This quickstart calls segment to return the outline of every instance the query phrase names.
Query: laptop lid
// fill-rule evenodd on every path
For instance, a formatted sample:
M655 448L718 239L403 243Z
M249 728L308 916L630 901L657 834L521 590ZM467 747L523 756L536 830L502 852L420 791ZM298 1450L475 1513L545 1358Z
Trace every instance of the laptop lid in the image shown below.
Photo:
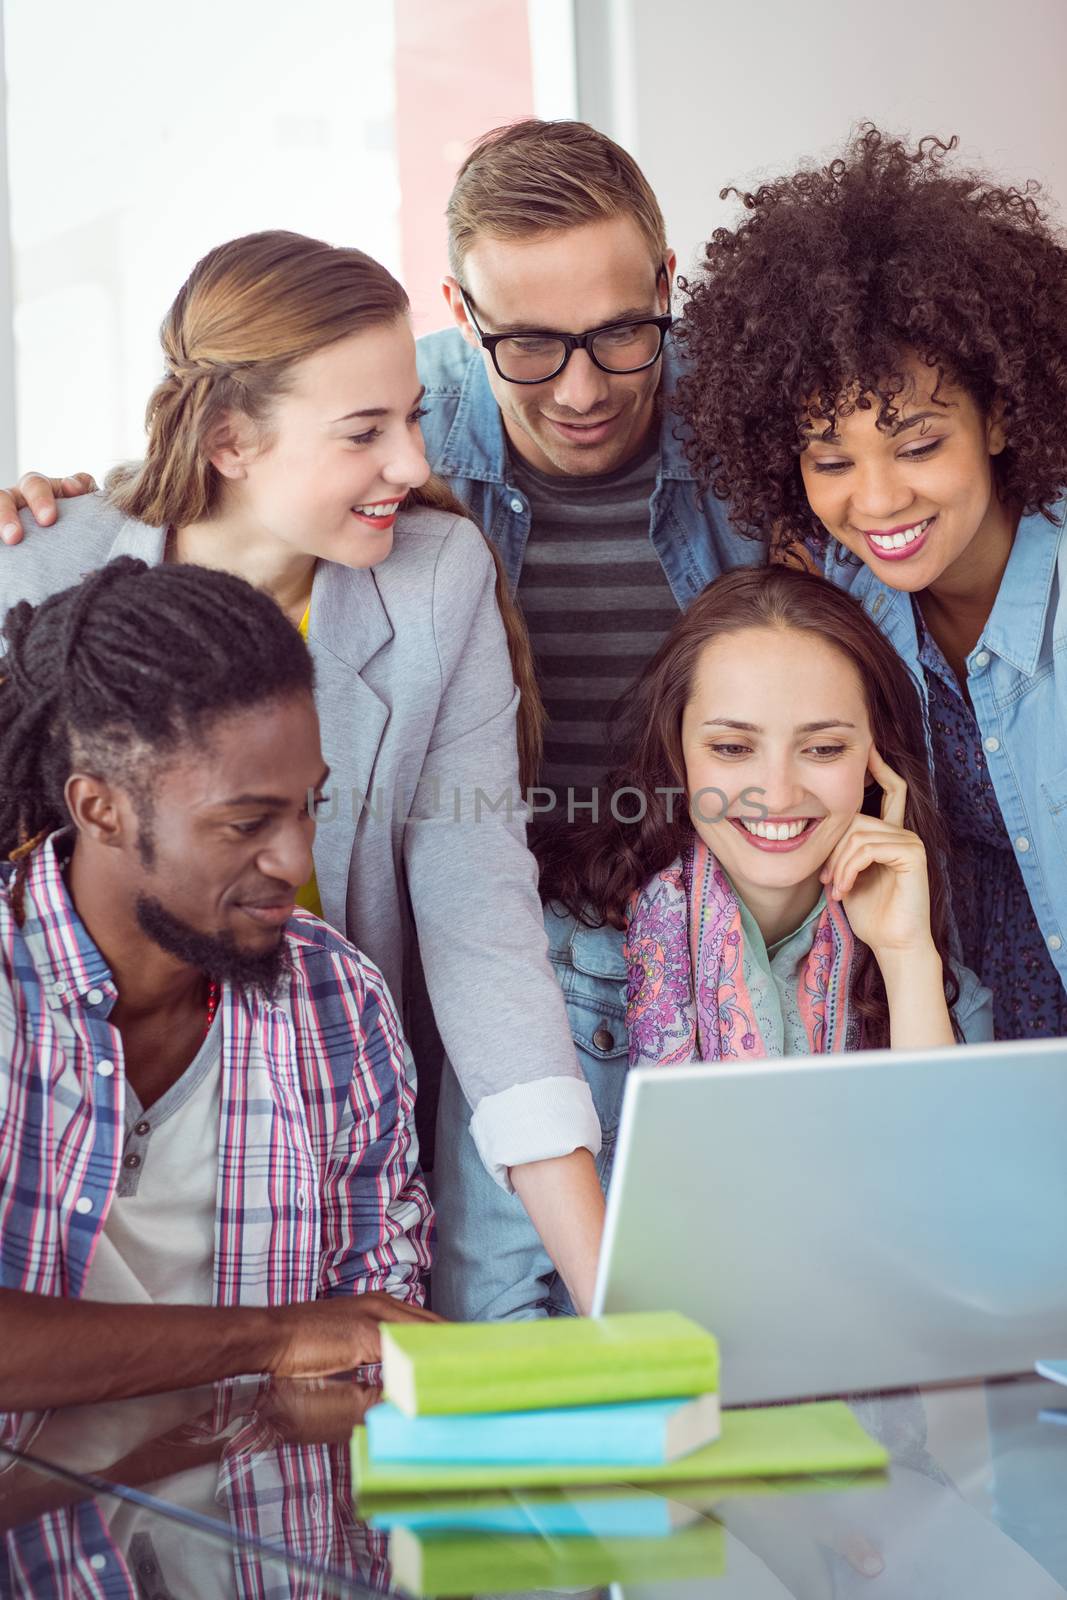
M723 1402L731 1404L933 1383L1030 1369L1035 1358L1067 1349L1067 1040L909 1052L877 1051L750 1063L633 1070L626 1084L594 1304L595 1313L674 1307L715 1332L723 1352Z

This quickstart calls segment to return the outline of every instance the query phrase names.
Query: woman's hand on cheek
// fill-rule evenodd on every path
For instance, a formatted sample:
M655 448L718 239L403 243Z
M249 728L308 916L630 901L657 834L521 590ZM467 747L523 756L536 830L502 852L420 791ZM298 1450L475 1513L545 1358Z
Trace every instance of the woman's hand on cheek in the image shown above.
M903 826L907 789L904 780L887 765L873 747L869 758L870 773L884 791L880 818L857 814L829 857L821 873L827 896L842 902L854 934L871 948L876 956L928 951L931 945L929 890L925 849L921 839Z

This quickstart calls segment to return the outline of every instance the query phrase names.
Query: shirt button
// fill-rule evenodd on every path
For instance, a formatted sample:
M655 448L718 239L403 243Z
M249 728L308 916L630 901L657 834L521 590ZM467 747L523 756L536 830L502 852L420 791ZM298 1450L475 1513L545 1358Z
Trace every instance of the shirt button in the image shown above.
M123 1164L128 1169L135 1169L139 1167L141 1163L141 1158L136 1152L131 1152L124 1157Z
M885 600L883 596L878 596L874 601L871 609L873 618L879 616L885 605Z
M614 1044L614 1037L610 1029L601 1024L595 1031L593 1035L593 1042L596 1047L601 1050L609 1050Z
M1047 942L1049 948L1054 951L1059 951L1062 946L1062 938L1057 934L1053 934L1048 937Z
M78 1213L84 1215L89 1214L93 1209L93 1202L90 1196L84 1195L79 1197L75 1203L74 1209Z
M115 1065L113 1061L109 1059L103 1059L97 1065L97 1071L101 1076L108 1077L114 1073Z
M525 510L525 506L523 500L517 497L513 497L510 502L510 508L513 513L520 514Z
M989 664L990 656L989 652L985 650L980 650L974 659L974 666L981 669L986 667Z
M1015 841L1015 845L1019 852L1025 852L1029 850L1030 846L1030 841L1024 836L1019 836Z
M307 1203L306 1191L303 1189L299 1189L296 1194L296 1203L298 1210L303 1211Z
M107 1557L99 1552L90 1557L90 1565L94 1571L101 1572L107 1567Z
M94 1006L100 1004L104 997L103 991L95 987L89 990L85 997L88 1004Z
M994 736L990 736L983 741L985 750L989 753L996 753L1000 747L1000 742L998 738Z
M134 1132L142 1137L150 1131L150 1123L146 1120L140 1120L134 1127Z

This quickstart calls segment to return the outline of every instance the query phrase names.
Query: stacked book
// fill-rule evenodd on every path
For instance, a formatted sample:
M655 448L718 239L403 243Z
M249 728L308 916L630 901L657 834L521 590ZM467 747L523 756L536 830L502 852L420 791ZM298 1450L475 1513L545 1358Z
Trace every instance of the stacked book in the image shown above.
M567 1469L582 1465L611 1469L664 1465L716 1440L720 1433L718 1347L712 1335L676 1313L638 1313L590 1319L562 1318L495 1324L382 1324L382 1377L386 1402L370 1409L366 1418L369 1455L374 1463L429 1463L494 1467L504 1475L533 1466Z
M354 1477L359 1494L432 1494L589 1483L657 1483L858 1470L883 1466L887 1456L840 1402L719 1413L719 1354L714 1336L676 1312L656 1312L487 1324L398 1324L381 1326L384 1403L371 1408L353 1441Z

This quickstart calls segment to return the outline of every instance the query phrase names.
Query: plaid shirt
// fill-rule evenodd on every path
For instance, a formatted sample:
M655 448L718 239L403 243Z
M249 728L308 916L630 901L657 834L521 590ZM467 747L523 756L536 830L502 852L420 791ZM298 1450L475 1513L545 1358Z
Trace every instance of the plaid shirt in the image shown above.
M223 1056L213 1299L217 1305L279 1305L374 1289L421 1301L421 1272L429 1267L433 1213L417 1165L413 1082L396 1013L378 970L335 932L308 913L296 912L285 930L291 972L273 1002L226 986L223 993ZM26 886L24 925L17 927L6 889L12 868L0 868L0 1287L78 1298L117 1186L125 1129L121 1035L107 1020L118 995L106 963L77 916L61 873L61 859L70 834L56 834L33 855ZM63 1539L60 1522L75 1541L103 1531L97 1516L53 1515L9 1537L8 1554L17 1573L35 1572L33 1596ZM73 1557L91 1596L114 1594L115 1561L96 1580L85 1544ZM12 1439L17 1419L7 1418L0 1438Z

